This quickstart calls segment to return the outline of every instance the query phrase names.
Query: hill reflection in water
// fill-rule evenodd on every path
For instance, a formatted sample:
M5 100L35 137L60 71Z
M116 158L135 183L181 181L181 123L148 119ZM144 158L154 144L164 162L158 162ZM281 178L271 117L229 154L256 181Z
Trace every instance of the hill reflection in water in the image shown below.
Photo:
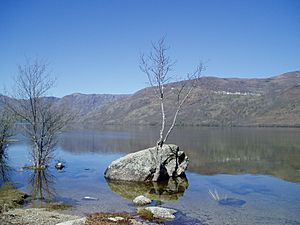
M222 174L259 174L272 175L293 182L300 182L300 129L288 128L209 128L187 127L178 127L174 131L170 138L169 143L174 143L178 145L186 152L190 159L189 171L205 175ZM64 133L61 137L60 144L63 150L78 154L86 152L92 152L104 154L119 153L124 154L136 151L152 146L156 141L159 127L135 127L125 128L107 127L101 131L80 131Z

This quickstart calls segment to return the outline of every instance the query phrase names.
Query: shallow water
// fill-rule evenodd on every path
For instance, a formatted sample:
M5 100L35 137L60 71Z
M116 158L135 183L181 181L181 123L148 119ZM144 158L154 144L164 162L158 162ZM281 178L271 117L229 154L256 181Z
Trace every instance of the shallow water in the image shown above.
M190 165L187 174L187 180L178 180L160 184L135 184L123 182L107 182L102 175L111 161L129 152L133 152L154 145L158 133L157 128L142 127L126 128L118 128L109 127L98 131L78 131L68 132L61 135L56 158L64 160L67 166L63 171L54 170L54 161L45 172L20 171L21 166L30 165L30 159L27 153L29 146L22 140L8 147L8 160L6 164L12 168L6 172L6 179L17 183L19 189L29 192L42 193L43 197L53 197L58 201L63 201L74 205L72 212L81 214L102 211L118 212L122 211L135 212L135 208L130 201L139 194L144 194L155 200L153 204L173 208L179 211L176 220L167 224L300 224L300 129L266 128L177 128L170 139L170 143L176 143L186 152L190 159ZM219 199L215 200L209 193L209 189L213 193L218 195ZM86 195L97 200L85 200Z

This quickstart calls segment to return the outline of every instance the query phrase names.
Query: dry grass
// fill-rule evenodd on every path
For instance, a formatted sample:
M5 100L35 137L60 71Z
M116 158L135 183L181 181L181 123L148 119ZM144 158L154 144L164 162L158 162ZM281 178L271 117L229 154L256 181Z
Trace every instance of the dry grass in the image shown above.
M28 195L16 189L14 185L11 183L6 183L2 185L0 189L0 213L8 210L11 209L19 207L24 203L24 200L27 196Z
M146 220L150 221L154 220L153 213L150 211L143 208L140 208L138 211L138 215L142 218Z
M64 203L57 202L53 203L46 203L48 204L41 206L44 208L45 208L50 211L64 210L68 209L72 207L71 205Z
M130 214L126 213L96 213L88 216L86 221L85 225L130 225L134 224L129 220L133 217ZM107 218L114 218L116 217L121 217L125 219L117 221L112 221Z

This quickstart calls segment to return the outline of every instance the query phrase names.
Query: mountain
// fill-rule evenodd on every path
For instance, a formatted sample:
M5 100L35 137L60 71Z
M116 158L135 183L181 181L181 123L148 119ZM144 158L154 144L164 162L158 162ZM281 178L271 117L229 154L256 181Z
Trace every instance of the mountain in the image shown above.
M91 111L100 111L102 107L113 102L117 100L121 100L125 98L130 96L131 95L120 94L122 95L106 94L88 94L74 93L63 97L57 101L57 104L66 107L66 108L71 110L71 112L76 114L79 117L85 116L87 114Z
M53 103L56 105L64 108L64 110L67 110L76 117L76 121L81 118L87 115L91 111L99 111L102 107L115 101L120 100L129 96L124 94L117 95L111 94L87 94L75 93L59 98L51 96L49 97L44 97L45 101ZM18 101L18 100L0 94L0 109L4 106L4 102L9 102Z
M260 79L201 77L198 85L191 94L178 117L177 125L216 126L300 126L300 71L295 71L268 78ZM102 107L91 110L78 121L83 124L88 128L94 128L104 125L157 125L161 122L160 105L158 100L154 93L153 88L145 88L129 96L125 96L107 104ZM167 123L170 123L175 110L176 98L172 97L172 91L179 87L183 83L187 86L192 84L188 81L182 81L169 84L165 89L167 98L165 106L167 117Z
M189 97L178 116L177 125L210 126L293 126L300 127L300 71L295 71L267 78L259 79L204 77L200 78L198 84ZM155 96L153 88L149 87L138 91L131 95L93 94L84 94L76 93L59 98L53 97L47 97L47 100L52 102L67 109L76 116L75 123L71 127L78 128L96 128L106 125L159 125L161 122L160 100ZM168 84L165 88L166 98L165 107L167 119L167 123L170 123L175 110L176 102L176 95L174 95L174 91L183 84L187 86L191 85L191 81L181 81ZM16 101L14 98L9 101Z

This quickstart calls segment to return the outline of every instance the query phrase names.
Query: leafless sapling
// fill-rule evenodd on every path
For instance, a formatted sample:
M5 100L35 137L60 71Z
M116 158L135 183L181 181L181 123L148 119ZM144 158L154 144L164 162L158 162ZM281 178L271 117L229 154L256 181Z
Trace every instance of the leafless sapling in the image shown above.
M167 55L168 47L166 46L164 38L162 38L156 43L152 43L152 49L148 55L141 55L140 66L141 71L145 73L147 76L151 87L155 90L155 95L159 98L162 119L161 120L161 126L159 134L159 138L157 142L157 146L161 147L167 140L175 126L180 111L199 81L200 75L204 68L202 63L200 63L192 74L187 74L185 78L178 82L172 84L175 80L175 76L170 74L174 66L175 62ZM176 108L174 112L170 117L172 118L170 126L167 129L167 123L166 125L167 118L165 106L167 96L165 91L168 90L168 95L171 95L176 98Z

